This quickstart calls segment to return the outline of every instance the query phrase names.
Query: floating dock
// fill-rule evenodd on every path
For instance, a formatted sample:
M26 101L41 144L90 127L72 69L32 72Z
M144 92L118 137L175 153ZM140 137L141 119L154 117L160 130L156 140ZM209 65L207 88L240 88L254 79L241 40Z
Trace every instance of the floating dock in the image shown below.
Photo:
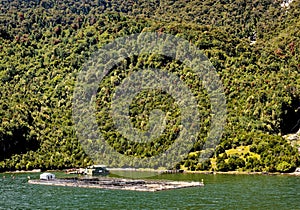
M204 186L203 182L195 182L177 181L173 181L139 180L124 179L116 178L67 178L65 179L39 180L29 180L28 183L33 184L47 185L54 186L68 186L72 187L93 188L106 189L123 190L140 191L149 192L153 192L167 190L184 188L193 187L200 187Z

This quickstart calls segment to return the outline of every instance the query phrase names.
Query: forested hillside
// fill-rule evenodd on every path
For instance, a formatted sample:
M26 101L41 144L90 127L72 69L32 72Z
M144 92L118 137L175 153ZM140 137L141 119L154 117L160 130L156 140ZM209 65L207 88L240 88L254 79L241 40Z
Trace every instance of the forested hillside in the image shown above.
M293 171L300 164L299 151L281 136L299 131L300 122L300 1L293 1L288 8L280 7L281 1L267 0L255 1L211 0L150 0L113 1L99 0L24 0L5 0L0 6L0 171L40 168L45 169L57 169L88 166L93 161L84 151L76 136L72 115L72 99L77 73L82 70L84 62L98 49L118 37L147 31L171 34L186 39L204 52L218 72L224 87L227 103L227 123L220 143L211 159L203 163L198 163L198 157L210 124L207 120L202 122L202 132L190 153L177 167L193 170L239 170L281 172ZM111 121L105 113L109 107L111 94L99 91L97 98L98 124L110 144L118 151L123 154L143 157L155 154L165 147L145 147L133 144L128 145L110 125ZM177 71L179 76L185 74L181 65L162 57L148 55L129 59L125 66L133 69L140 65L160 67ZM112 91L115 87L110 82L116 73L123 79L127 72L117 67L99 86L99 90L104 87ZM196 97L203 98L199 107L206 107L201 113L209 119L209 108L203 90L197 86L193 90ZM166 95L158 96L156 92L143 95L136 99L136 104L147 101L146 95L154 99L154 105L166 99ZM160 141L165 145L171 144L175 131L170 128ZM166 103L161 105L173 110L173 115L178 116L177 109ZM132 114L137 116L143 112L142 108L136 108ZM136 126L142 129L145 118L136 122ZM191 77L184 82L195 85L195 78Z

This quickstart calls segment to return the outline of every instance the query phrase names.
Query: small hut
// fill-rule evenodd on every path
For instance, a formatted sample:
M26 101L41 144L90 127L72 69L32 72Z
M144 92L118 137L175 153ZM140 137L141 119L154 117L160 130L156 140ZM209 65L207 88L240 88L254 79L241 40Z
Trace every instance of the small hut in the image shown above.
M105 176L109 174L109 172L106 167L107 166L101 165L93 165L88 167L87 167L84 172L85 175L96 176Z
M55 175L50 173L43 173L41 174L40 175L40 180L51 180L55 179Z

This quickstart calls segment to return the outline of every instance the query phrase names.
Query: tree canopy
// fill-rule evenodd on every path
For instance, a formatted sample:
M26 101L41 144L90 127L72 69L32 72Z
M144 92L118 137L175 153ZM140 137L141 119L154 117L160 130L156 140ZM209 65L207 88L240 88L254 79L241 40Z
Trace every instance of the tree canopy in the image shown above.
M300 163L298 151L282 136L289 133L295 133L300 127L300 42L299 1L293 1L287 8L281 7L282 2L271 0L256 1L210 0L205 1L177 0L150 1L96 0L85 1L69 0L64 1L44 0L6 0L1 3L0 32L0 166L1 171L39 168L46 169L59 169L73 167L82 167L90 164L94 161L88 156L77 139L72 118L72 102L77 73L81 71L86 60L102 46L118 37L146 31L165 33L184 38L201 49L211 62L217 71L223 84L227 103L227 121L224 134L211 161L201 163L198 159L210 125L210 109L207 94L195 76L189 74L182 64L159 55L144 55L128 58L122 65L116 66L100 85L97 97L97 118L100 129L109 143L118 151L123 154L144 157L153 155L163 150L172 143L178 132L177 122L170 124L164 136L148 145L129 144L113 127L108 112L112 93L116 85L128 75L128 69L135 70L141 65L153 68L163 68L175 72L190 86L199 103L199 109L202 116L200 133L190 153L179 165L190 170L207 170L212 169L224 171L231 170L274 171L287 172L294 170ZM131 110L132 122L138 129L145 129L147 125L149 110L159 106L175 118L181 113L167 94L152 91L142 93L136 97ZM230 149L249 147L248 153L229 154ZM215 157L216 167L212 164Z

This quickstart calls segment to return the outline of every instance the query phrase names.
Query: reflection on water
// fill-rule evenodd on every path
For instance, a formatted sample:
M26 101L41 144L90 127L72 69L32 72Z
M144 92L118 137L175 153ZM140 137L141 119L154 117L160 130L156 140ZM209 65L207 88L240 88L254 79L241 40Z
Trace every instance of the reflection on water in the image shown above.
M171 174L159 175L155 178L161 179L198 181L204 178L205 187L197 188L191 188L158 192L143 192L79 188L47 186L31 185L26 182L29 175L31 179L38 179L40 174L15 174L15 178L9 174L0 174L0 209L104 209L134 209L138 208L149 209L210 209L300 209L300 194L299 190L300 182L300 177L278 176L250 175L212 175L190 174ZM64 175L61 173L56 173L57 178Z

